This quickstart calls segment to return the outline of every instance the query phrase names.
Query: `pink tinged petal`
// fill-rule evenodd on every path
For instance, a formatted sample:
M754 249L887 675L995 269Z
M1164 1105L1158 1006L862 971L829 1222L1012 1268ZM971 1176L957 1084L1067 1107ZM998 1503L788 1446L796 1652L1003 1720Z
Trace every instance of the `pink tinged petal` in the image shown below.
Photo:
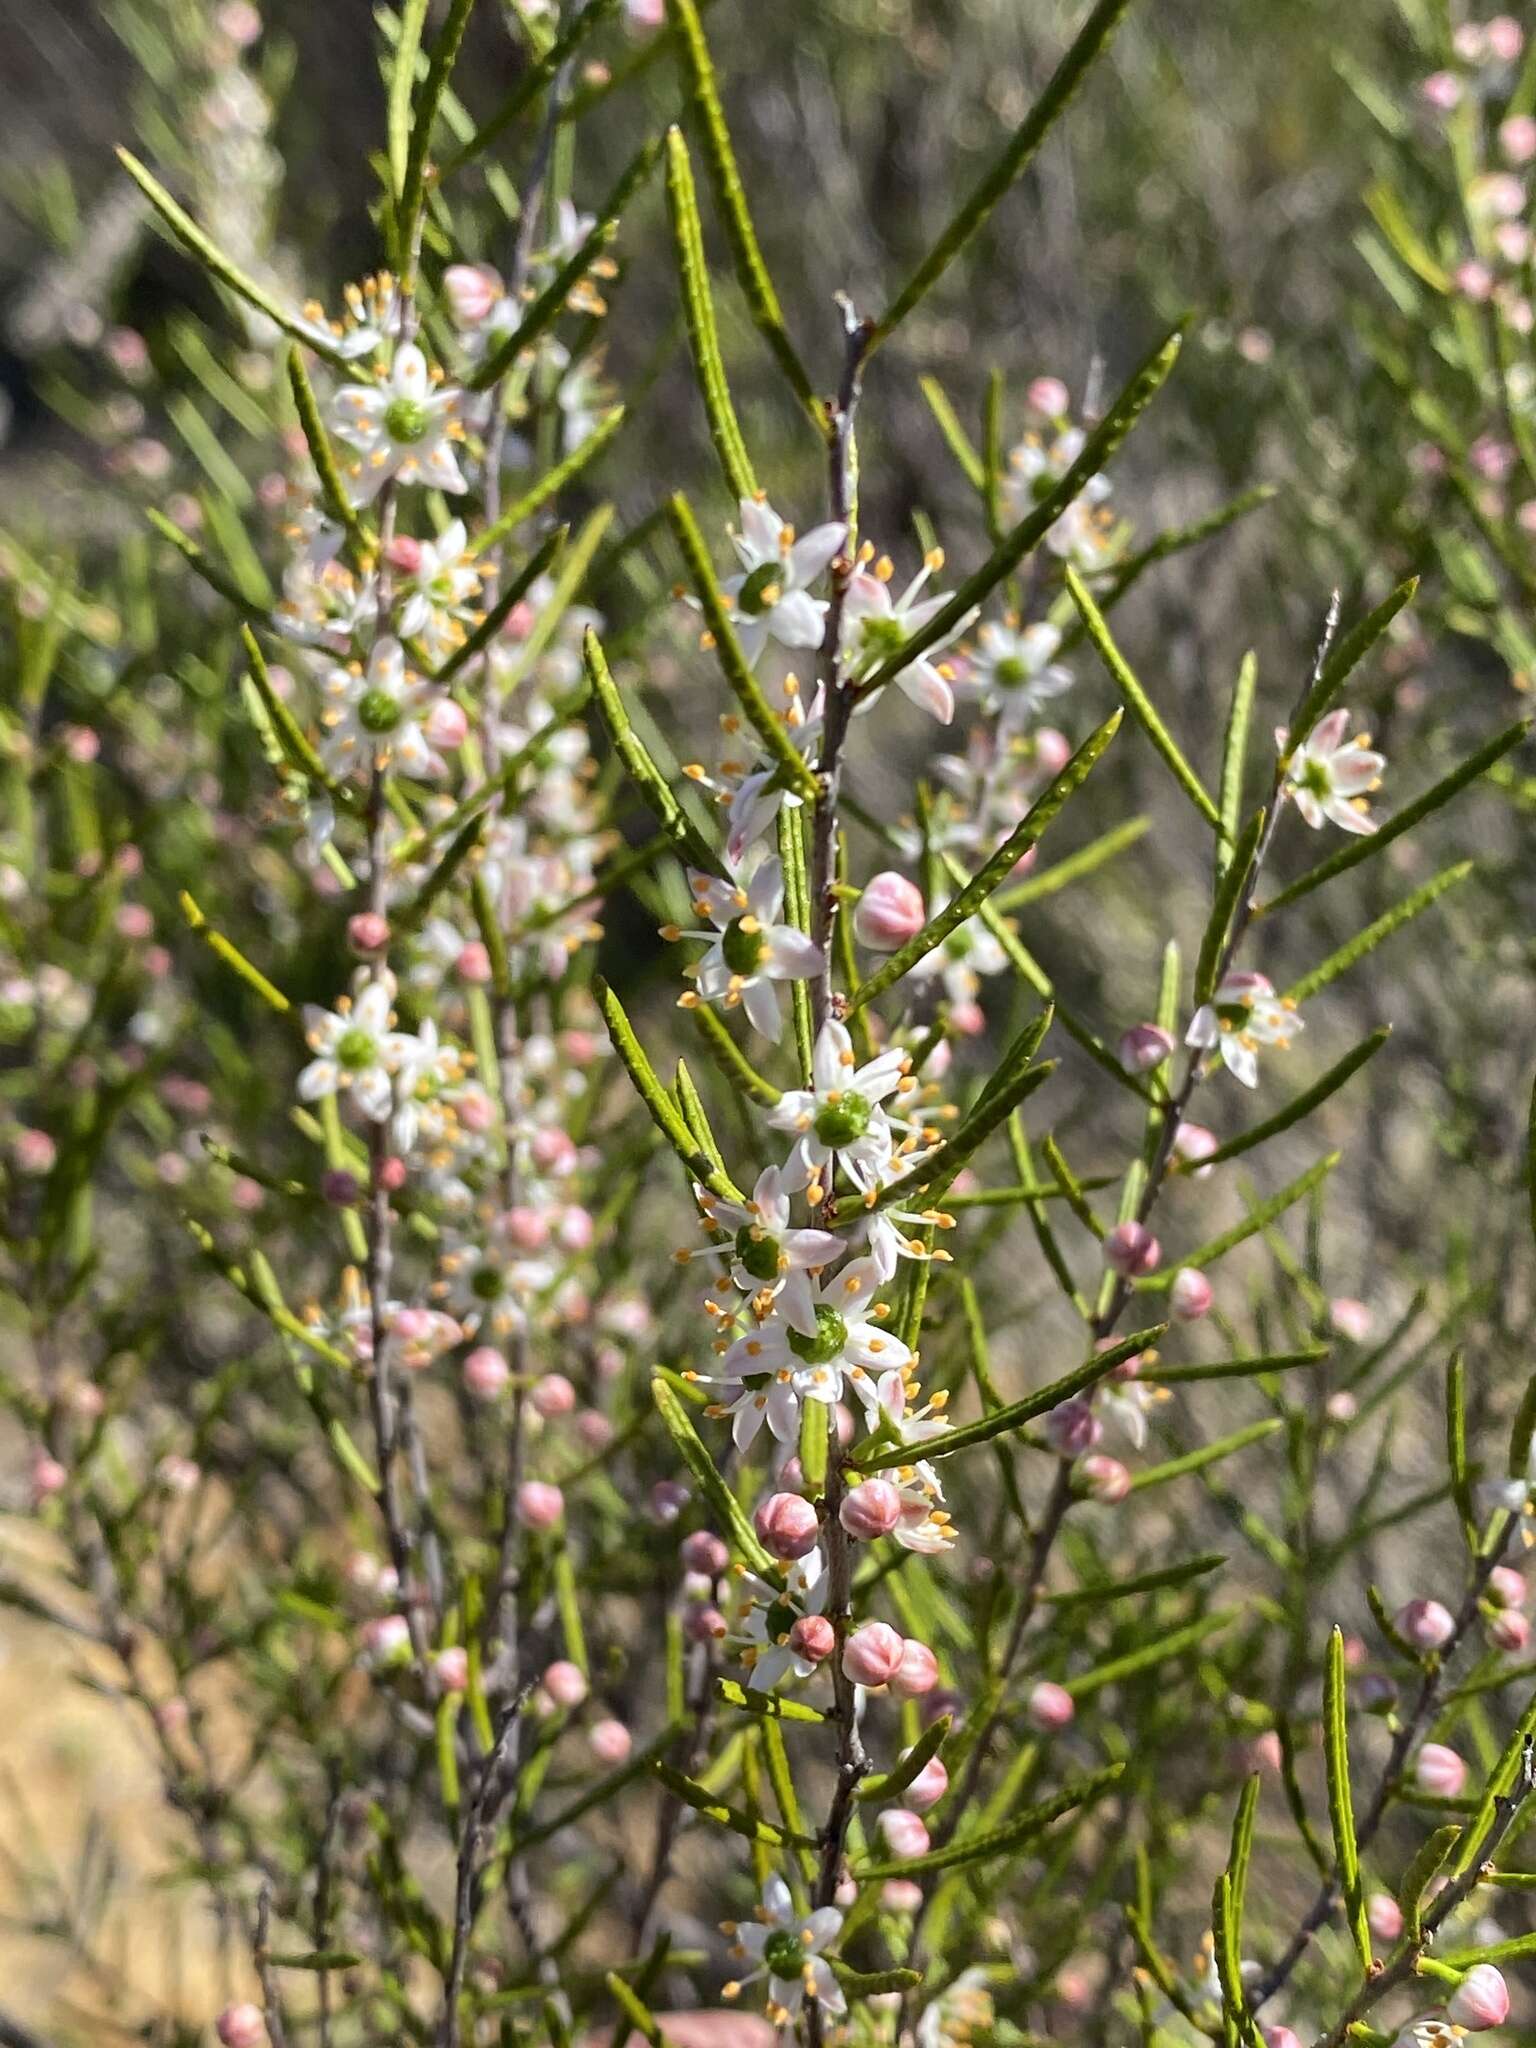
M1342 830L1360 836L1368 836L1376 832L1378 823L1367 814L1354 809L1347 799L1336 797L1328 801L1324 808L1327 817Z
M833 1233L816 1229L804 1228L787 1233L782 1242L782 1248L793 1270L829 1266L844 1249L844 1241Z
M1219 1024L1214 1007L1205 1005L1197 1010L1186 1032L1185 1041L1186 1045L1197 1048L1209 1048L1217 1042L1219 1035Z
M1356 794L1369 790L1378 779L1386 764L1384 755L1361 749L1351 749L1337 756L1330 764L1330 772L1335 789L1347 794Z
M928 663L921 662L900 671L893 679L903 694L942 724L949 724L954 717L955 703L953 689Z
M758 1406L756 1396L752 1396L735 1409L732 1433L734 1445L740 1451L745 1451L753 1443L761 1428L765 1417L765 1408Z
M765 925L772 925L777 922L783 895L783 881L781 864L777 857L770 856L761 861L746 884L746 893L749 912Z
M395 764L399 770L416 777L425 777L434 772L434 756L420 728L414 725L404 725L399 730L393 745Z
M782 1015L778 994L771 979L756 978L746 984L742 992L743 1007L752 1026L762 1036L776 1040L780 1034Z
M1258 1068L1256 1056L1252 1048L1242 1045L1236 1037L1229 1034L1222 1037L1221 1050L1223 1061L1235 1078L1248 1088L1256 1088L1258 1080Z
M793 1443L798 1441L800 1408L800 1397L793 1384L776 1381L768 1390L766 1412L770 1430L780 1442Z
M772 1166L762 1169L754 1186L752 1199L756 1207L757 1218L770 1230L781 1231L789 1217L789 1203L781 1187L778 1169Z
M841 523L829 522L813 529L796 542L790 552L790 566L792 582L801 587L809 585L829 567L843 545L846 529Z
M846 2010L846 1998L829 1964L817 1956L810 1965L815 1997L833 2015L842 2015Z
M1350 713L1346 707L1329 712L1317 725L1307 743L1309 749L1321 753L1331 753L1337 750L1345 740L1349 725Z
M828 1300L845 1316L853 1314L876 1292L880 1283L878 1270L874 1259L866 1255L851 1262L824 1291Z
M768 933L766 944L766 957L762 972L776 979L807 979L819 975L824 964L822 951L809 937L788 926L778 926Z
M818 1095L846 1086L850 1075L854 1070L851 1060L852 1042L846 1027L834 1019L829 1019L818 1034L813 1051L813 1082Z
M783 1319L798 1333L813 1339L817 1333L814 1292L804 1271L790 1270L783 1278L776 1305Z

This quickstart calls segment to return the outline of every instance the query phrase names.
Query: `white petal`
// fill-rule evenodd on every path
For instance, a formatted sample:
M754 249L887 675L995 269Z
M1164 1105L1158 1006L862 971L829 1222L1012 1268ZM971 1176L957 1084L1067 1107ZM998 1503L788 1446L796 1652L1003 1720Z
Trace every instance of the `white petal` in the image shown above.
M335 1092L339 1079L339 1072L335 1061L327 1058L317 1058L305 1066L298 1078L296 1086L299 1099L307 1102Z
M846 528L839 522L829 522L812 529L794 544L790 552L790 572L793 585L802 588L812 583L830 566L843 544Z
M781 645L789 649L807 650L820 647L824 635L824 619L829 607L827 601L812 598L802 591L790 591L763 616L768 630Z
M782 1018L778 993L772 981L765 978L754 978L745 985L742 994L743 1007L753 1028L766 1038L776 1041L780 1034Z
M777 979L804 979L816 977L822 970L825 961L822 950L806 935L789 926L777 926L768 933L766 941L766 959L763 972Z
M429 396L430 386L426 362L421 350L412 343L399 348L394 358L391 373L391 386L396 395L421 402Z
M953 720L955 705L953 689L929 663L920 661L900 671L894 679L901 692L941 723L948 724Z

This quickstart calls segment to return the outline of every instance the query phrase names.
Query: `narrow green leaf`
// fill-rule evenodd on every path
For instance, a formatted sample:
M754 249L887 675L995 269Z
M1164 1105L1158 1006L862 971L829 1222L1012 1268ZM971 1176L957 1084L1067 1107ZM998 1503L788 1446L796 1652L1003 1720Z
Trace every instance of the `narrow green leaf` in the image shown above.
M1267 814L1262 810L1256 812L1231 852L1230 860L1218 876L1211 915L1203 932L1196 968L1195 999L1198 1006L1209 1002L1215 990L1234 921L1247 892Z
M942 387L933 376L924 376L919 381L919 387L932 412L947 445L968 480L978 492L984 491L986 480L985 467Z
M1056 1820L1090 1802L1120 1777L1125 1766L1118 1762L1067 1783L1055 1797L1034 1806L1001 1827L960 1839L917 1858L854 1868L852 1875L858 1883L917 1878L938 1870L967 1866L1021 1847L1047 1829Z
M1365 193L1366 206L1393 250L1409 269L1437 292L1448 295L1452 289L1452 280L1415 231L1401 199L1393 189L1383 181L1377 181Z
M924 1980L922 1971L905 1967L894 1967L874 1972L861 1972L846 1964L839 1956L829 1955L826 1959L838 1981L848 1996L855 1999L864 1999L909 1991L921 1985Z
M599 455L615 437L627 418L625 406L617 405L609 410L585 439L505 510L494 523L471 542L468 552L472 557L498 547L519 525L549 502Z
M272 1967L316 1972L352 1969L361 1966L363 1958L352 1951L340 1949L329 1949L293 1954L270 1953L266 1959Z
M756 496L757 481L733 407L721 355L692 173L686 143L675 125L667 134L667 185L686 324L711 436L731 495L738 501Z
M1336 1092L1385 1045L1391 1035L1392 1026L1382 1026L1372 1033L1310 1087L1273 1116L1219 1146L1215 1152L1195 1164L1201 1167L1219 1164L1248 1152L1299 1123Z
M951 599L897 650L860 687L864 693L883 687L922 653L960 630L981 604L1038 543L1116 451L1171 372L1181 346L1181 331L1175 328L1143 361L1085 442L1078 457L1051 490L1003 539L985 564L961 585Z
M1205 821L1220 831L1223 823L1217 807L1114 642L1107 625L1081 578L1069 562L1064 569L1065 585L1084 622L1088 636L1133 715Z
M786 722L772 709L746 657L717 585L709 553L687 499L679 491L669 499L668 512L725 678L747 719L777 763L782 781L808 799L816 798L817 780L792 740Z
M614 1047L660 1132L694 1178L727 1200L739 1200L741 1195L727 1176L723 1175L693 1138L671 1099L661 1085L616 995L601 977L594 976L593 986Z
M761 1717L805 1723L818 1723L827 1720L825 1714L805 1703L789 1697L747 1689L734 1680L718 1676L714 1683L716 1695L726 1704Z
M1257 1377L1268 1373L1309 1367L1329 1357L1329 1346L1317 1346L1299 1351L1241 1357L1201 1364L1165 1366L1161 1362L1147 1369L1145 1377L1160 1384L1177 1384L1208 1380Z
M1342 1154L1336 1151L1327 1155L1275 1194L1251 1209L1244 1221L1199 1247L1165 1270L1135 1283L1137 1290L1149 1292L1167 1291L1183 1266L1207 1267L1237 1245L1261 1231L1320 1184L1339 1164Z
M987 862L914 937L886 959L848 999L849 1010L858 1009L890 988L966 921L1011 874L1018 861L1040 838L1087 776L1119 728L1121 713L1117 711L1088 737Z
M1131 1491L1145 1491L1202 1470L1274 1434L1285 1426L1281 1418L1269 1417L1180 1456L1155 1466L1143 1468L1132 1475Z
M1308 737L1342 690L1350 675L1389 627L1393 619L1413 598L1419 585L1416 576L1399 585L1340 642L1325 661L1318 678L1306 697L1287 738L1292 749Z
M1257 681L1257 657L1251 650L1244 655L1234 687L1225 734L1218 794L1218 807L1222 828L1216 850L1216 871L1219 880L1236 843L1241 821L1246 755Z
M1167 1633L1089 1671L1065 1680L1063 1688L1075 1701L1179 1657L1231 1624L1235 1616L1233 1611L1221 1610Z
M145 507L145 517L159 535L177 550L202 580L245 618L270 625L266 608L212 562L206 553L156 507Z
M1445 870L1372 923L1287 991L1287 999L1298 1004L1308 999L1356 964L1385 940L1430 907L1442 895L1468 877L1473 871L1474 863L1468 859Z
M392 190L397 202L405 191L411 139L411 107L429 0L402 0L399 28L392 61L386 112L386 131Z
M726 1169L722 1153L709 1121L706 1109L684 1060L679 1056L675 1073L674 1094L685 1123L695 1141L710 1160L719 1174L725 1177Z
M1445 1401L1448 1463L1452 1485L1452 1492L1469 1549L1475 1552L1479 1542L1479 1532L1473 1498L1473 1477L1469 1462L1466 1409L1466 1372L1464 1355L1458 1350L1447 1368Z
M1445 777L1380 825L1371 837L1354 840L1309 870L1256 910L1261 919L1331 882L1364 860L1369 860L1445 804L1518 745L1530 730L1530 719L1520 719L1516 725L1508 725Z
M541 293L530 304L516 328L465 382L468 390L485 391L499 383L523 353L551 327L565 309L568 296L613 241L622 214L659 159L662 145L652 137L634 154L598 211L588 232Z
M639 2034L649 2048L669 2048L669 2042L658 2021L618 1972L609 1970L604 1980L610 1994L623 2013L630 2029ZM550 2015L547 2007L546 2018Z
M349 786L337 783L287 705L277 694L261 647L249 625L242 626L242 638L250 663L251 681L289 761L319 788L324 788L343 809L355 808L357 799Z
M703 1787L662 1761L658 1761L654 1767L657 1775L674 1795L706 1818L746 1839L777 1847L815 1848L814 1838L797 1834L721 1801Z
M514 1848L521 1854L565 1831L591 1811L599 1807L611 1812L618 1794L642 1775L647 1775L677 1740L682 1728L681 1721L671 1720L649 1744L635 1752L613 1772L586 1787L580 1794L547 1820L515 1835Z
M1000 913L1009 913L1045 899L1094 872L1144 837L1151 825L1149 817L1139 816L1125 821L1100 835L1080 850L1054 863L1048 868L998 892L992 906Z
M1056 1609L1100 1606L1153 1591L1179 1587L1222 1566L1227 1560L1223 1553L1207 1553L1169 1566L1153 1569L1129 1578L1088 1585L1066 1591L1046 1593L1042 1598Z
M909 1787L938 1752L952 1725L952 1716L944 1713L927 1726L905 1756L890 1771L863 1779L856 1794L860 1801L883 1801L895 1798Z
M711 1005L700 1003L688 1013L720 1070L732 1084L755 1100L771 1106L780 1100L782 1092L751 1066L719 1014Z
M447 683L489 647L512 612L542 575L551 567L565 545L569 532L568 526L560 525L551 529L475 628L436 671L435 681Z
M280 1014L287 1014L293 1008L290 1000L221 933L211 926L195 901L187 891L180 891L179 896L180 907L189 926L207 946L271 1007Z
M433 132L475 0L450 0L448 15L430 53L427 72L411 121L406 161L396 186L399 197L397 220L400 267L407 290L414 290L418 218L423 202ZM406 97L409 102L416 63L416 49L408 46L404 33L397 48L391 95L391 113L393 117L395 83L404 75ZM406 0L405 23L409 24L415 9L415 0ZM415 39L419 43L421 22L415 24ZM394 162L394 132L391 125L391 155Z
M1354 1825L1347 1738L1345 1657L1342 1631L1336 1626L1330 1634L1325 1671L1323 1726L1328 1803L1340 1889L1362 1969L1369 1972L1372 1965L1371 1941L1364 1900Z
M825 431L826 419L807 373L787 333L779 301L758 244L720 100L714 70L695 0L667 0L667 13L681 37L692 88L692 100L702 130L705 156L739 281L753 319L787 379L820 431Z
M319 479L322 502L329 517L354 534L359 528L358 515L347 494L299 347L291 342L286 354L286 373L302 430Z
M712 873L719 871L719 859L682 807L632 726L594 629L587 628L583 641L584 665L600 715L618 757L657 820L682 855L694 865Z
M1040 95L1001 152L876 323L874 342L886 339L926 295L943 273L984 225L992 211L1031 162L1056 120L1064 111L1096 58L1111 38L1131 0L1099 0Z
M324 332L285 310L213 243L139 160L120 147L115 155L157 213L187 250L217 279L273 322L282 332L299 341L349 376L355 372Z
M751 1524L722 1475L716 1458L706 1447L677 1396L659 1376L652 1381L652 1395L663 1422L722 1528L729 1530L735 1547L755 1572L773 1571L773 1561L758 1539Z

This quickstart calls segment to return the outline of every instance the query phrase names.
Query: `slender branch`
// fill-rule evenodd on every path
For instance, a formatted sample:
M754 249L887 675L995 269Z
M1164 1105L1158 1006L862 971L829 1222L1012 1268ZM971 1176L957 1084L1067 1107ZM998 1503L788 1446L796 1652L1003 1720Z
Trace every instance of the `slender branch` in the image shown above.
M270 1953L270 1926L272 1899L271 1881L264 1878L258 1893L253 1960L262 1996L264 2021L271 2048L288 2048L283 2008Z

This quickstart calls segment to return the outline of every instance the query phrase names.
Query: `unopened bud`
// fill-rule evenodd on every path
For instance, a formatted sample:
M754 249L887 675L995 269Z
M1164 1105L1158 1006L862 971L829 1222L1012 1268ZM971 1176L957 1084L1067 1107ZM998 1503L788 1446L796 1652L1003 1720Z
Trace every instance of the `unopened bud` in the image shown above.
M471 1351L465 1359L462 1368L465 1388L476 1400L491 1401L502 1393L510 1380L510 1367L505 1357L491 1346L480 1346Z
M1418 1789L1431 1796L1454 1799L1460 1796L1466 1781L1467 1766L1458 1753L1444 1745L1430 1742L1420 1748L1413 1765L1413 1778Z
M558 1373L549 1373L542 1376L535 1384L530 1393L530 1402L538 1414L546 1419L551 1419L571 1413L576 1405L576 1390L566 1377Z
M1155 1235L1142 1223L1128 1221L1115 1226L1104 1240L1103 1253L1105 1264L1115 1273L1126 1278L1146 1276L1155 1271L1161 1261L1161 1247Z
M541 1683L544 1691L557 1706L573 1709L581 1705L588 1695L588 1685L584 1675L576 1664L568 1660L556 1660L543 1672Z
M499 281L494 273L484 266L453 263L445 269L442 279L443 290L454 322L460 326L471 326L485 319L501 295Z
M1215 1169L1205 1163L1219 1147L1219 1141L1215 1133L1204 1126L1187 1121L1181 1122L1174 1140L1174 1153L1192 1168L1191 1178L1206 1179Z
M215 2025L216 2034L223 2048L261 2048L267 2037L265 2022L262 2010L253 2003L247 2001L227 2006L219 2015Z
M890 1808L880 1814L877 1825L887 1847L896 1858L908 1860L925 1855L930 1847L929 1830L919 1815L909 1808Z
M839 1519L844 1530L855 1539L869 1541L889 1535L897 1526L902 1517L902 1498L896 1487L888 1481L875 1478L858 1483L842 1500L839 1510Z
M1058 1404L1047 1413L1042 1422L1042 1432L1050 1448L1063 1457L1075 1458L1094 1448L1102 1433L1102 1427L1089 1401L1081 1397L1074 1397Z
M905 1795L910 1805L919 1812L927 1812L945 1795L949 1785L949 1775L946 1767L938 1756L934 1755L907 1787Z
M720 1609L712 1604L704 1603L689 1608L684 1619L684 1631L694 1643L707 1643L721 1639L726 1634L726 1624L724 1616Z
M1440 1602L1429 1599L1417 1599L1407 1603L1398 1612L1395 1623L1398 1633L1416 1649L1425 1652L1438 1650L1450 1641L1456 1631L1454 1617Z
M919 1641L909 1638L903 1641L899 1663L889 1682L892 1693L901 1698L914 1699L927 1695L937 1686L939 1675L937 1661L931 1649Z
M1490 1571L1487 1588L1488 1597L1496 1605L1502 1608L1513 1608L1523 1606L1526 1596L1525 1582L1520 1572L1511 1566L1497 1565Z
M467 736L468 720L463 708L450 697L441 697L433 705L424 724L425 735L432 746L452 751L461 746Z
M1130 1074L1143 1074L1153 1071L1167 1060L1173 1051L1175 1042L1172 1034L1160 1026L1150 1023L1140 1023L1126 1030L1119 1041L1118 1055L1121 1066Z
M520 1524L528 1530L547 1531L558 1525L564 1512L563 1496L559 1487L546 1482L528 1481L519 1488L517 1496L517 1513Z
M1526 1648L1530 1637L1530 1624L1525 1614L1517 1608L1499 1609L1487 1619L1485 1626L1489 1642L1498 1650L1509 1653L1520 1653Z
M488 950L482 941L469 941L461 948L455 960L455 971L460 978L475 985L485 985L491 981L493 972L492 964Z
M1395 1942L1401 1934L1405 1918L1397 1900L1387 1893L1377 1892L1369 1896L1366 1902L1366 1916L1371 1933L1379 1940L1385 1943Z
M1170 1291L1170 1309L1176 1321L1189 1322L1199 1320L1209 1312L1214 1298L1212 1287L1205 1275L1197 1269L1186 1266L1175 1275Z
M868 1687L879 1687L887 1684L900 1667L905 1646L902 1637L889 1624L873 1622L864 1625L854 1632L845 1643L842 1656L842 1668L846 1677L856 1684Z
M1034 1726L1044 1732L1053 1732L1070 1724L1075 1717L1075 1704L1070 1694L1061 1685L1048 1681L1041 1681L1033 1687L1027 1703L1028 1716Z
M806 1556L816 1545L820 1531L819 1517L809 1501L796 1494L780 1492L772 1495L759 1506L754 1517L754 1525L759 1539L771 1554L782 1561L791 1561Z
M1329 1322L1335 1333L1354 1343L1364 1343L1370 1335L1374 1320L1372 1312L1365 1303L1350 1297L1338 1297L1330 1303Z
M729 1562L729 1551L722 1539L711 1530L697 1530L687 1536L680 1547L681 1560L686 1570L697 1573L711 1580L719 1577L725 1570Z
M854 931L858 942L870 951L894 952L923 928L927 914L922 894L910 880L894 871L886 870L876 874L866 886L854 910Z
M1077 1469L1077 1479L1086 1497L1102 1504L1114 1505L1123 1500L1130 1490L1131 1475L1124 1463L1111 1456L1097 1453L1083 1458Z
M444 1691L453 1694L465 1692L468 1682L468 1653L465 1647L456 1644L440 1651L434 1659L433 1668L438 1681Z
M1058 377L1047 375L1032 379L1026 390L1026 400L1031 409L1046 418L1053 420L1063 418L1069 410L1070 395L1064 382Z
M1472 2031L1481 2031L1502 2026L1508 2016L1510 2000L1504 1978L1496 1966L1481 1962L1470 1969L1447 2003L1447 2016L1453 2025Z
M821 1663L832 1654L835 1647L835 1632L830 1621L823 1615L804 1615L795 1620L790 1632L790 1647L796 1656L813 1663Z
M628 1760L632 1747L632 1737L627 1727L617 1719L607 1718L595 1723L588 1735L589 1747L596 1761L610 1768L615 1768Z
M350 917L347 927L348 944L358 956L367 957L381 953L389 946L391 934L389 923L383 915L375 912L362 912Z

